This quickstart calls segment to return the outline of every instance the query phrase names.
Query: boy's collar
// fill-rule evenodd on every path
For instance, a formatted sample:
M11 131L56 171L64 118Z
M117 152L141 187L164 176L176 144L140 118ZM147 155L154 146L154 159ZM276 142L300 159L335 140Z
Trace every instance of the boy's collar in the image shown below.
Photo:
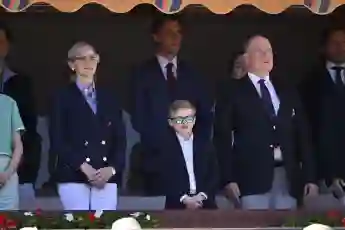
M192 132L191 135L188 137L190 138L186 138L184 137L180 134L176 132L176 134L179 140L182 141L193 141L194 136Z

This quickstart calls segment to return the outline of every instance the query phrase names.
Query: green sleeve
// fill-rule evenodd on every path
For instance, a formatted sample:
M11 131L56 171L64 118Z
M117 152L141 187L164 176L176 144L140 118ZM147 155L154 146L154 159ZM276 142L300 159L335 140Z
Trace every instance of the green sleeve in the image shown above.
M12 130L12 134L14 134L16 132L24 131L25 129L24 125L23 124L22 120L20 116L17 104L15 101L13 101L12 106L11 123Z

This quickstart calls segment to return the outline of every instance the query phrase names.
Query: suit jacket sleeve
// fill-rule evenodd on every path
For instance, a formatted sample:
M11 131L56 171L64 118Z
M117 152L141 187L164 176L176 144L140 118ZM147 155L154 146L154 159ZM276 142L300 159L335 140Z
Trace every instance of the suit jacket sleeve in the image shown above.
M40 164L41 146L41 138L37 131L37 115L34 96L33 93L33 87L32 82L30 78L24 75L16 75L9 79L4 90L6 94L12 97L17 103L19 111L25 127L25 131L22 137L24 150L23 157L18 170L20 177L21 182L24 181L35 181L36 179Z
M231 182L236 182L233 166L233 153L232 149L233 137L232 133L234 126L234 118L233 109L234 111L233 95L228 94L226 97L219 98L216 104L215 113L214 139L215 146L218 158L218 163L220 170L220 185L225 186ZM233 91L229 86L229 92Z
M207 177L205 181L206 182L205 187L201 192L205 192L208 197L214 197L216 194L219 188L219 171L217 158L216 153L212 145L209 146L209 151L206 152L207 156Z
M144 76L140 73L143 72L138 69L136 70L135 70L132 76L132 87L133 85L132 98L131 121L134 129L141 135L141 138L145 137L150 139L149 137L151 133L146 131L146 124L148 120L146 111L148 107L147 93L146 90L145 83L143 79ZM147 141L151 141L149 140L144 140Z
M200 132L205 138L211 139L212 130L214 115L213 111L214 101L208 90L206 86L206 84L202 77L202 75L197 72L194 73L190 75L192 76L196 76L197 87L198 87L196 92L197 94L197 106L196 104L197 110L197 115L196 128L195 126L196 132Z
M30 79L26 77L25 78L23 76L23 82L21 83L26 85L27 86L23 88L27 90L26 91L22 93L24 94L25 102L23 102L23 104L22 108L26 125L26 130L31 133L36 134L37 122L37 117L35 101L33 94L33 87L32 83Z
M298 91L294 91L295 108L294 115L295 115L297 138L299 150L300 159L302 164L302 171L305 178L305 183L316 183L315 162L314 164L315 158L313 152L312 144L312 140L309 123L301 101L297 92Z
M37 133L37 116L34 96L33 93L33 87L32 82L29 77L22 75L16 75L9 79L7 83L8 87L5 87L5 93L11 97L17 102L20 114L22 118L24 124L26 128L26 132L23 138L27 140L28 143L34 143L34 139L40 139Z
M71 147L66 138L68 130L67 129L68 125L67 120L68 113L66 105L68 99L64 93L65 92L60 92L56 97L53 102L51 111L50 126L50 132L51 152L53 157L57 155L60 160L67 164L71 167L77 170L79 169L81 165L85 162L85 156L74 152Z
M118 107L117 107L114 119L115 123L114 125L113 123L113 137L112 135L113 140L112 141L111 154L109 157L109 163L115 168L117 172L122 172L125 166L126 150L126 134L125 127L122 114L122 110Z
M319 71L313 71L308 78L301 83L299 87L299 91L306 113L311 125L312 141L315 152L316 163L317 173L317 178L320 180L326 179L326 183L331 181L335 178L337 174L335 165L338 160L333 151L330 151L325 154L320 152L318 140L320 138L317 136L320 132L319 127L319 119L320 111L319 113L320 95L321 95L320 88L321 84L319 75L320 75Z

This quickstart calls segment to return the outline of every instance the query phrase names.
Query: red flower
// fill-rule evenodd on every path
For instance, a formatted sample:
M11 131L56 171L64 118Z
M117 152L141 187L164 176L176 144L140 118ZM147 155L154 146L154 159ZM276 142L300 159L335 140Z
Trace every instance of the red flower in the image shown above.
M88 213L88 217L90 221L90 222L94 222L96 217L95 217L94 213Z
M336 210L332 210L332 211L327 212L327 217L330 219L337 219L341 217L341 213L340 212Z
M342 218L341 223L342 221L342 227L345 227L345 218Z
M42 209L37 209L35 213L37 217L38 216L41 216L42 214Z
M7 227L8 228L16 228L17 226L15 221L11 219L7 220L7 225L6 223Z
M5 216L7 215L0 214L0 226L4 226L6 222L7 217Z

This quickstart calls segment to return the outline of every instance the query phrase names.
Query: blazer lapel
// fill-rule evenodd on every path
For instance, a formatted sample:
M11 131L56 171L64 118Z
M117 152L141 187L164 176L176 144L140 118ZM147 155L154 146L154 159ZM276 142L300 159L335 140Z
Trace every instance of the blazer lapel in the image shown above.
M112 95L107 95L106 90L100 86L96 84L96 105L97 109L96 116L97 117L99 122L106 122L108 110L109 110L108 107L113 105L108 104L108 97Z
M156 56L152 61L152 66L153 76L157 79L153 79L157 82L163 82L165 83L166 81L163 71L157 58Z
M337 88L336 87L336 85L331 76L328 70L326 69L328 68L322 68L320 77L321 75L322 88L331 89Z
M183 169L185 172L186 177L187 175L187 181L188 179L188 173L186 164L183 151L181 145L177 136L175 132L172 129L171 134L172 135L173 135L171 139L172 141L172 148L173 148L171 152L174 155L170 157L177 158L177 162L179 162L179 164ZM177 167L179 167L178 165Z
M264 108L263 103L259 94L257 90L250 79L248 75L247 76L240 80L241 82L242 80L243 87L243 91L244 99L245 97L248 101L248 105L252 107L255 112L260 111L266 115L269 119L269 117L266 110Z
M272 80L271 81L274 88L274 90L277 96L279 101L279 105L277 113L277 116L281 116L280 115L283 110L285 103L285 96L283 90L283 88L281 86L274 77L270 79Z
M81 105L81 109L82 108L94 117L95 115L92 110L90 106L86 100L83 94L80 90L76 84L77 83L73 83L71 88L74 95L75 95L76 101Z
M198 192L198 186L199 176L202 175L202 171L205 166L204 165L203 156L203 152L201 151L206 151L203 149L204 143L204 142L200 140L199 136L198 135L194 135L193 144L193 162L194 172L196 184L196 189Z

